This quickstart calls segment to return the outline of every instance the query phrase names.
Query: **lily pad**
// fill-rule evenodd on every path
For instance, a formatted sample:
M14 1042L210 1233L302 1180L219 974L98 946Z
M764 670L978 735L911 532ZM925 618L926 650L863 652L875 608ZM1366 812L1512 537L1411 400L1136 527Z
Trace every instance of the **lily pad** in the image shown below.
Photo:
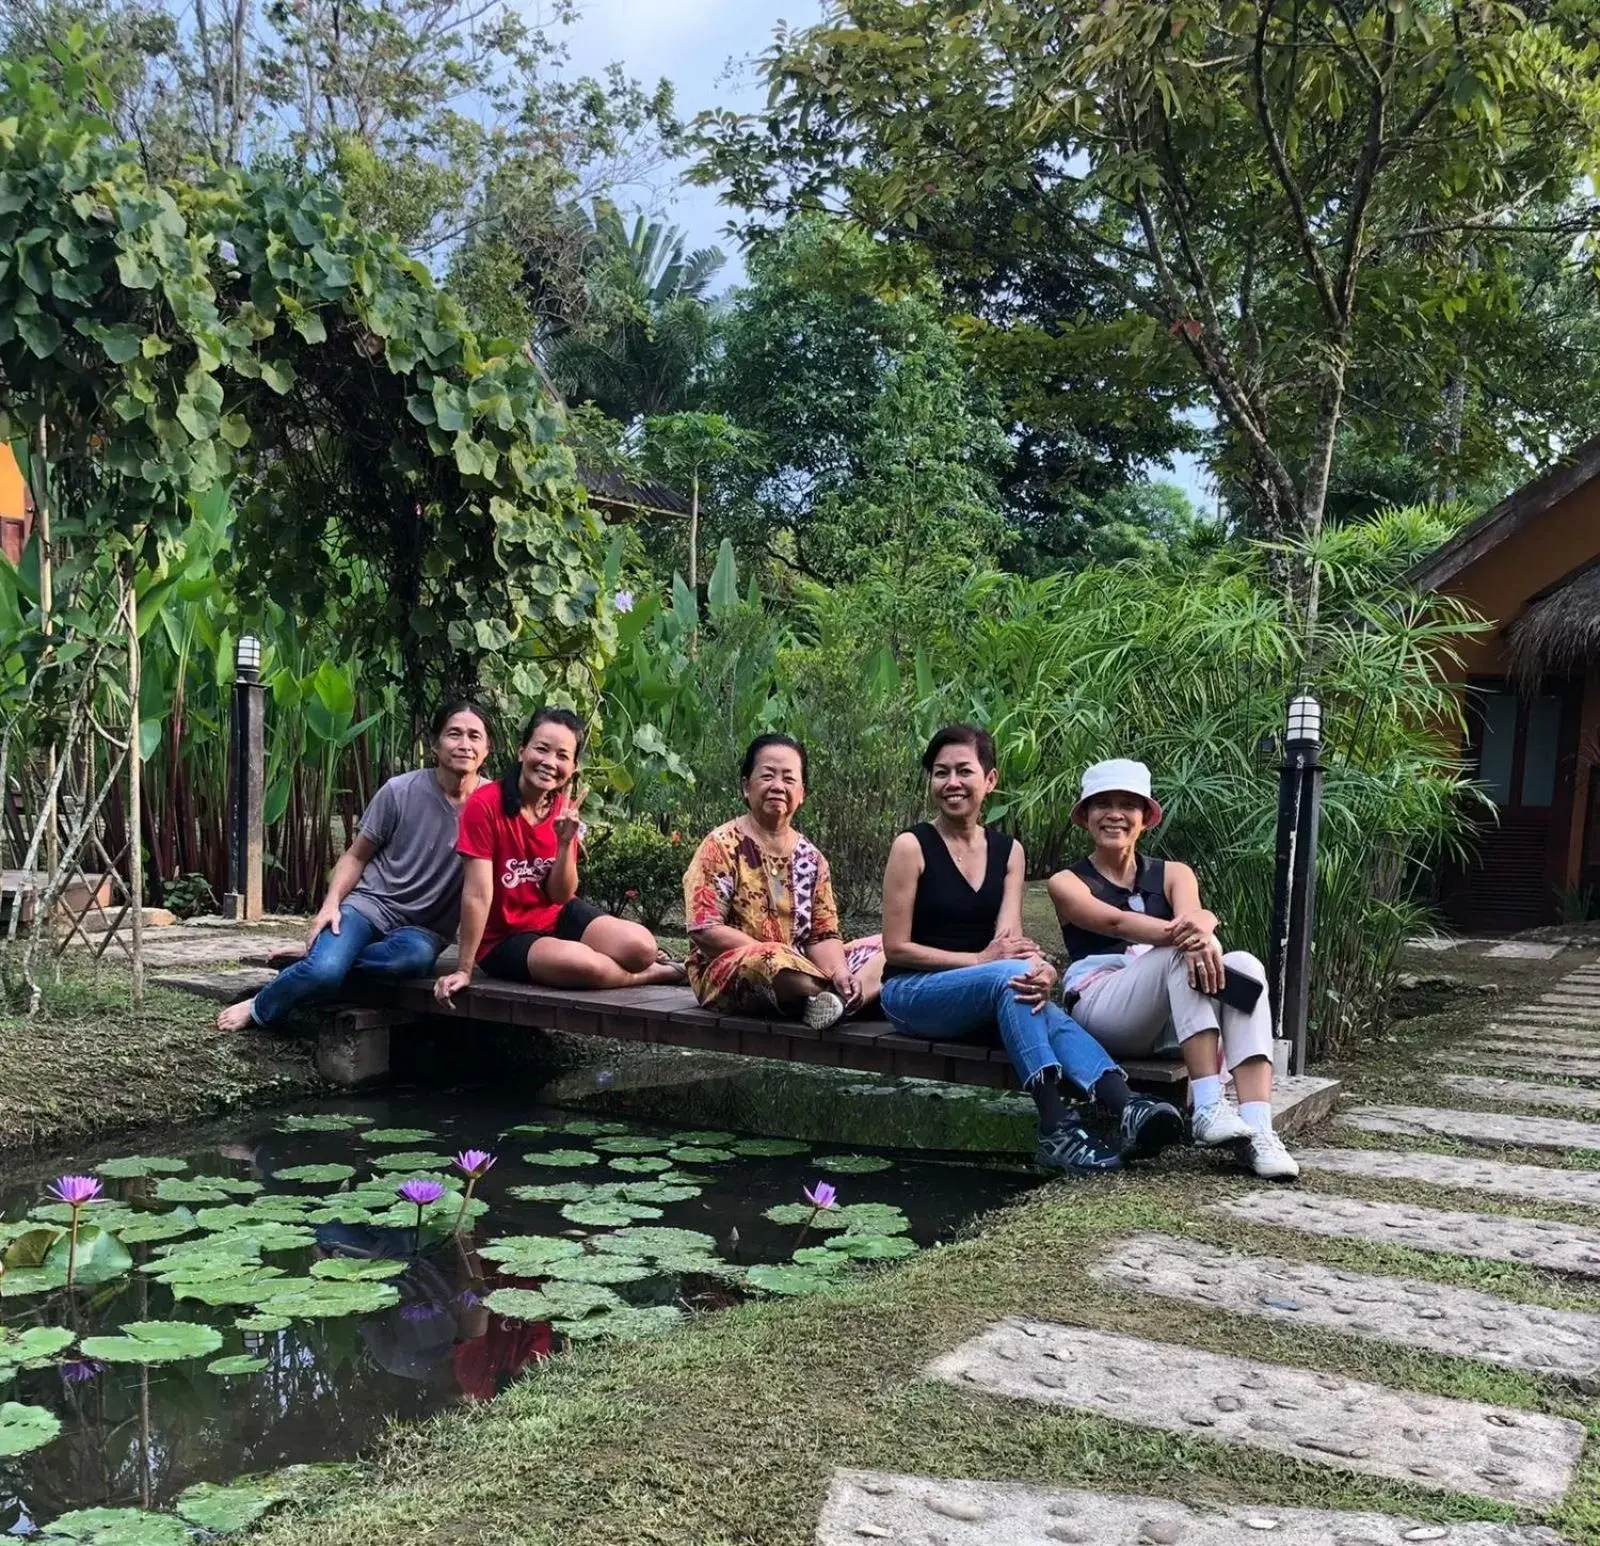
M592 1313L624 1307L624 1301L610 1289L602 1285L566 1282L552 1282L537 1290L499 1288L487 1296L484 1302L491 1311L507 1318L536 1322L563 1320L579 1320Z
M288 1495L261 1483L245 1482L221 1485L202 1482L191 1486L178 1496L173 1505L177 1513L190 1524L215 1534L229 1534L243 1531Z
M306 1216L306 1223L317 1226L331 1224L357 1225L367 1223L374 1213L380 1210L359 1199L341 1200L314 1210Z
M596 1138L591 1145L594 1149L612 1154L623 1155L634 1155L658 1153L669 1148L671 1140L663 1138L635 1135L621 1136L607 1136Z
M744 1280L746 1268L720 1258L700 1253L668 1254L655 1257L653 1263L660 1274L674 1276L709 1276L725 1283L738 1283Z
M507 1196L519 1201L540 1202L582 1201L599 1194L611 1195L609 1185L582 1181L510 1186L507 1190Z
M398 1303L400 1294L391 1284L379 1282L340 1282L323 1279L284 1279L291 1288L264 1301L261 1307L265 1313L289 1316L293 1318L330 1318L374 1313Z
M659 1275L659 1268L638 1260L610 1254L597 1253L552 1262L543 1271L550 1278L568 1282L613 1285L644 1280Z
M334 1281L354 1282L385 1281L402 1275L407 1269L407 1262L390 1259L362 1259L343 1257L336 1257L317 1261L308 1269L313 1277Z
M902 1209L892 1204L874 1203L855 1203L834 1210L835 1216L841 1219L852 1234L892 1235L907 1233L911 1224Z
M104 1161L95 1167L95 1173L106 1178L120 1179L139 1178L154 1175L174 1175L188 1170L188 1162L180 1158L161 1156L127 1156Z
M668 1151L670 1159L679 1163L712 1164L732 1160L735 1156L733 1150L700 1146L684 1146L672 1148Z
M753 1286L774 1294L786 1296L800 1296L824 1292L834 1285L836 1278L828 1272L809 1266L764 1265L752 1266L747 1272L746 1281Z
M412 1127L373 1127L359 1134L359 1141L376 1144L412 1144L436 1139L439 1135L432 1130Z
M898 1258L915 1254L918 1249L915 1243L904 1235L872 1234L851 1232L831 1238L824 1249L854 1260L874 1260Z
M79 1346L82 1356L106 1362L147 1364L173 1362L206 1356L221 1347L223 1339L221 1333L212 1327L191 1322L146 1321L122 1324L120 1337L104 1336L84 1338Z
M95 1285L110 1282L129 1273L134 1265L132 1255L118 1238L107 1230L94 1226L85 1226L79 1230L75 1256L74 1281L80 1285ZM44 1264L45 1270L58 1269L65 1277L73 1251L70 1234L59 1238L51 1248Z
M370 1162L371 1169L387 1172L400 1170L422 1172L448 1168L452 1162L450 1156L438 1152L421 1150L393 1152L374 1157Z
M286 1117L278 1125L277 1131L288 1133L316 1132L320 1133L339 1132L370 1125L372 1119L368 1116L338 1113L322 1113L318 1114L293 1114Z
M289 1167L273 1172L273 1180L319 1184L336 1183L353 1178L357 1172L354 1167L340 1163L322 1163Z
M247 1203L231 1203L197 1209L195 1216L201 1228L211 1232L226 1232L263 1223L301 1224L309 1213L319 1206L319 1199L285 1194L271 1194L256 1198Z
M133 1508L91 1508L63 1514L46 1526L40 1539L42 1543L70 1541L83 1546L192 1546L192 1537L183 1523L171 1515L152 1513Z
M196 1218L188 1208L180 1206L165 1213L153 1213L134 1218L115 1232L125 1245L173 1240L192 1233L199 1227Z
M699 1185L662 1180L626 1184L620 1190L620 1200L633 1203L665 1204L692 1199L700 1195L704 1188Z
M57 1327L35 1326L24 1329L0 1327L0 1371L18 1368L31 1369L45 1366L74 1342L75 1335L71 1330Z
M550 1236L527 1235L497 1238L480 1247L479 1254L485 1259L499 1264L503 1272L513 1277L536 1277L545 1275L551 1264L581 1256L583 1248L577 1241Z
M638 1308L629 1307L577 1320L560 1320L552 1323L552 1331L572 1339L580 1340L599 1339L635 1340L666 1333L676 1329L684 1319L683 1312L673 1305L658 1305Z
M816 1157L812 1162L817 1168L831 1173L850 1174L865 1174L881 1172L892 1168L892 1161L879 1156L848 1154Z
M550 1124L545 1123L531 1122L508 1127L502 1131L501 1137L535 1137L544 1135L552 1130Z
M180 1302L190 1300L214 1307L229 1306L259 1306L281 1289L288 1280L282 1268L258 1266L231 1276L208 1279L204 1281L182 1281L171 1284L174 1299Z
M23 1228L10 1239L0 1259L8 1270L42 1267L57 1240L64 1237L64 1230L54 1225L37 1225Z
M92 1225L114 1231L130 1221L143 1216L140 1212L120 1202L101 1200L82 1207L79 1211L80 1228ZM62 1226L71 1226L73 1209L65 1203L46 1203L31 1210L30 1219Z
M61 1425L55 1414L43 1408L14 1402L0 1403L0 1459L28 1452L49 1443L59 1434Z
M270 1366L266 1358L244 1354L239 1354L216 1359L207 1365L207 1372L215 1375L226 1376L242 1376L262 1372Z
M810 1203L783 1203L765 1210L763 1216L776 1224L788 1226L803 1226L809 1222L813 1231L843 1230L847 1227L838 1210L816 1210Z
M300 1224L288 1224L268 1221L250 1224L228 1233L230 1238L248 1239L263 1254L283 1251L300 1250L316 1243L316 1231L308 1226Z
M623 1155L609 1159L608 1168L624 1173L637 1174L652 1174L670 1169L672 1162L668 1159L652 1155Z
M235 1328L242 1331L256 1333L275 1333L286 1329L292 1324L288 1316L260 1313L255 1315L238 1317L234 1323Z
M717 1244L711 1235L692 1230L645 1225L617 1230L610 1234L595 1237L591 1244L598 1250L650 1260L666 1256L710 1256L715 1254Z
M631 1224L643 1219L657 1219L663 1216L662 1209L644 1203L598 1200L564 1204L560 1211L572 1223L595 1227L611 1227Z
M734 1145L737 1136L733 1133L717 1130L696 1130L671 1134L671 1140L674 1144L691 1146L730 1147Z
M609 1136L624 1134L628 1131L627 1124L619 1122L583 1119L564 1124L560 1131L568 1135L588 1137Z
M543 1152L531 1152L523 1156L524 1163L536 1167L581 1168L600 1164L600 1156L592 1151L569 1149L556 1149Z
M811 1145L800 1141L777 1138L751 1138L735 1140L728 1145L739 1157L766 1158L791 1157L809 1152Z
M838 1272L848 1271L850 1264L850 1258L839 1252L829 1250L826 1245L804 1246L793 1253L794 1263L823 1271Z

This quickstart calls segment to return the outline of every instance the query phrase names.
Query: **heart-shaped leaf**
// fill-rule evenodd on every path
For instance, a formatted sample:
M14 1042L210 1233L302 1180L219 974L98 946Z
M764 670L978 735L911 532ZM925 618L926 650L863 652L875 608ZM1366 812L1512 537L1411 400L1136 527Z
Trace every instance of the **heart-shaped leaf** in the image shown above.
M237 1533L246 1529L276 1504L284 1500L287 1494L263 1483L247 1482L222 1485L202 1482L192 1485L179 1495L173 1505L177 1513L190 1524L215 1534Z
M881 1172L892 1168L892 1161L878 1156L848 1154L816 1157L812 1162L817 1168L831 1173L852 1174L865 1174Z
M202 1357L216 1351L222 1344L222 1334L212 1327L190 1322L147 1321L123 1324L121 1337L103 1336L84 1338L80 1345L82 1356L104 1362L146 1364L172 1362Z
M214 1360L207 1366L207 1372L215 1375L226 1376L243 1376L261 1372L268 1368L268 1360L262 1357L241 1354L228 1356Z

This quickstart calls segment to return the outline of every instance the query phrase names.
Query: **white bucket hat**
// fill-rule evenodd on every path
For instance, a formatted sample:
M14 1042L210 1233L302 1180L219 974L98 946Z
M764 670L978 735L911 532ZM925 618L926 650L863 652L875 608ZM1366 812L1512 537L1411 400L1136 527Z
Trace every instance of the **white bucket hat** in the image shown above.
M1081 827L1086 825L1085 808L1088 801L1097 795L1108 792L1133 793L1145 802L1148 814L1147 827L1154 828L1162 821L1164 812L1161 804L1152 796L1150 771L1144 763L1132 759L1118 758L1099 762L1088 768L1083 775L1080 799L1073 809L1071 820Z

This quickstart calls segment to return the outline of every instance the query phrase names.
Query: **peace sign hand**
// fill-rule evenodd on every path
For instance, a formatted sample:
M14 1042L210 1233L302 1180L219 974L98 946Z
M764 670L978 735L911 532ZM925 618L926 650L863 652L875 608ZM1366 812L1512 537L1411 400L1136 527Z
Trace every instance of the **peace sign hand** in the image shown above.
M588 789L582 789L575 800L564 791L558 796L554 818L554 828L558 843L561 847L566 847L576 840L582 830L581 809L589 794Z

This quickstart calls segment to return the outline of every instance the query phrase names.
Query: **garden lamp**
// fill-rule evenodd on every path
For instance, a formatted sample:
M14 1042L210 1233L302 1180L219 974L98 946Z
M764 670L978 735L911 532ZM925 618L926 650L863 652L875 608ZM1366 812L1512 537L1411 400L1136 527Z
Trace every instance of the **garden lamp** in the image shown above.
M238 679L248 681L259 681L262 652L261 640L254 635L246 634L240 636L237 642L235 655L236 673Z
M1316 881L1316 861L1322 801L1322 706L1309 692L1298 692L1289 703L1279 785L1273 908L1268 970L1269 997L1278 1039L1274 1049L1288 1065L1278 1071L1304 1074L1307 1053Z

